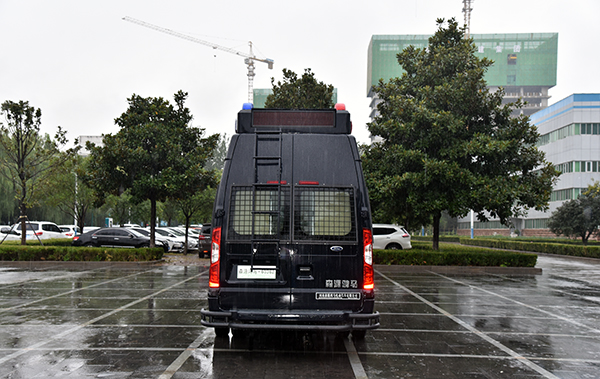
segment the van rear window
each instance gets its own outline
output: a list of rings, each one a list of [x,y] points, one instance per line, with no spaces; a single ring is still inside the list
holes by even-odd
[[[335,188],[313,187],[296,192],[294,219],[295,230],[294,233],[294,238],[298,240],[331,240],[356,241],[356,230],[355,225],[353,192],[351,188]]]
[[[357,234],[355,224],[355,212],[353,188],[347,188],[309,187],[299,186],[294,188],[294,240],[357,241]],[[281,186],[281,193],[273,186],[267,187],[233,186],[230,206],[228,239],[233,240],[248,240],[253,238],[266,239],[290,239],[291,212],[290,186]]]
[[[257,238],[274,238],[289,239],[289,212],[290,204],[288,187],[281,187],[281,193],[273,186],[263,188],[259,187],[255,189],[250,186],[237,186],[232,188],[232,195],[230,211],[230,218],[229,239],[247,239],[253,235]]]

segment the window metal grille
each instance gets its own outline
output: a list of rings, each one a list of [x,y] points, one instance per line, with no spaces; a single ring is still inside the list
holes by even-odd
[[[256,238],[289,239],[290,205],[289,187],[281,187],[280,193],[276,186],[262,187],[257,187],[254,191],[252,186],[236,186],[232,188],[232,196],[230,206],[228,239],[233,240],[249,240],[254,236]]]
[[[345,241],[355,241],[357,237],[355,224],[354,197],[352,188],[333,188],[312,187],[304,189],[295,188],[294,229],[294,240],[322,240]]]

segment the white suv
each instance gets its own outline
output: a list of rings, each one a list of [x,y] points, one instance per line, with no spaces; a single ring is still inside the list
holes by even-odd
[[[387,224],[373,224],[373,249],[412,249],[410,235],[403,226]]]
[[[34,240],[38,238],[40,239],[67,238],[61,230],[55,223],[43,221],[26,221],[26,239],[30,239]],[[17,223],[19,224],[14,225],[13,230],[20,234],[21,234],[21,223]]]

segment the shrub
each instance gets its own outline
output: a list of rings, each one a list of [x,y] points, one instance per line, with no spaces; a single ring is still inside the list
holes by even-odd
[[[0,247],[0,260],[5,261],[119,261],[123,262],[130,261],[152,261],[161,259],[164,253],[163,248],[140,248],[136,249],[126,248],[97,248],[62,246],[32,246],[10,245],[1,244]]]
[[[447,244],[440,244],[440,250],[436,251],[427,243],[419,242],[415,242],[412,250],[374,250],[374,263],[378,264],[397,265],[419,265],[486,266],[519,267],[534,267],[537,261],[537,255],[531,254],[481,248],[477,248]]]
[[[460,243],[464,245],[482,246],[494,248],[507,249],[534,252],[550,254],[554,254],[576,256],[594,258],[600,258],[600,246],[588,246],[571,244],[540,242],[515,241],[496,239],[473,239],[463,238]]]

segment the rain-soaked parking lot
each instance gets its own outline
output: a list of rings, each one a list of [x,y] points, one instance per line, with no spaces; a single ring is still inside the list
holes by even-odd
[[[213,331],[200,326],[200,309],[206,305],[207,269],[204,261],[172,265],[131,265],[125,268],[115,266],[47,264],[42,267],[0,267],[0,377],[9,378],[312,378],[600,378],[600,265],[598,261],[541,256],[537,262],[543,273],[534,275],[512,275],[511,271],[484,274],[462,273],[404,272],[394,267],[378,267],[376,279],[377,300],[376,308],[381,314],[381,327],[360,341],[329,334],[260,333],[226,338],[216,338]]]

